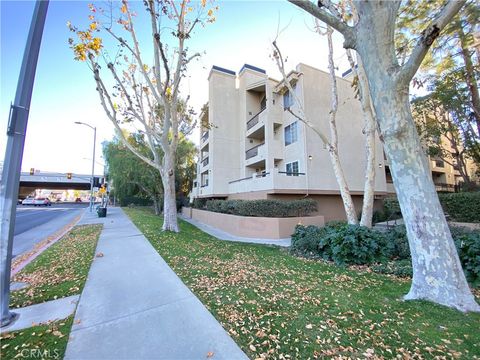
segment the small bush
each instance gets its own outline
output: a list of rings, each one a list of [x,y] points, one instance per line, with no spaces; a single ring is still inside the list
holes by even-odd
[[[321,228],[297,226],[292,241],[292,250],[305,252],[306,251],[314,252],[324,259],[332,261],[339,265],[360,264],[370,264],[376,262],[385,260],[386,256],[385,248],[385,239],[382,233],[368,228],[338,222]]]
[[[480,231],[470,231],[455,237],[455,243],[462,265],[464,271],[468,281],[474,286],[480,286]]]
[[[375,272],[385,274],[389,274],[394,275],[400,277],[412,277],[413,273],[411,262],[411,260],[405,259],[404,260],[392,261],[385,263],[375,264],[370,267]]]
[[[311,199],[303,199],[299,200],[286,201],[278,200],[208,200],[205,206],[206,210],[214,212],[243,216],[260,217],[289,217],[306,216],[316,211],[316,202]]]
[[[389,258],[401,260],[406,259],[410,259],[411,257],[407,235],[405,226],[400,225],[392,228],[385,232],[386,246],[387,253]]]

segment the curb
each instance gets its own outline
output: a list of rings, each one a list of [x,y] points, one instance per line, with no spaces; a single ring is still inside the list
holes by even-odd
[[[76,217],[68,224],[61,229],[59,234],[57,230],[57,232],[43,240],[35,246],[33,250],[26,254],[24,259],[22,259],[17,263],[14,262],[12,265],[11,274],[11,279],[26,266],[30,263],[47,249],[71,231],[74,226],[80,221],[84,214],[83,213]],[[23,256],[20,254],[20,258]],[[53,239],[49,238],[53,237]]]

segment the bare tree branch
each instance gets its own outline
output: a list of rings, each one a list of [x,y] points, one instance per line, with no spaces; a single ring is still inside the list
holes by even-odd
[[[329,25],[333,28],[341,33],[344,37],[344,48],[350,48],[355,49],[356,44],[356,40],[355,29],[347,24],[339,17],[334,14],[330,13],[308,0],[288,0],[288,1],[309,13],[315,17]]]
[[[466,2],[466,0],[450,0],[425,29],[419,39],[408,60],[402,67],[398,75],[397,80],[398,82],[409,83],[417,71],[432,44],[444,28],[457,13]]]

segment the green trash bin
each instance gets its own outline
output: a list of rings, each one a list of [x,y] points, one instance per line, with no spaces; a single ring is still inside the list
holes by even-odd
[[[106,217],[107,213],[107,208],[105,207],[98,207],[97,209],[97,213],[99,218],[104,217]]]

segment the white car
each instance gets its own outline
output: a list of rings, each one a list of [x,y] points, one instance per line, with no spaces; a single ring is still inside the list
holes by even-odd
[[[34,198],[28,197],[26,198],[22,201],[22,205],[34,205],[34,201],[36,200],[32,199]]]
[[[51,206],[51,201],[47,198],[36,198],[35,200],[34,198],[33,205],[36,206]]]

